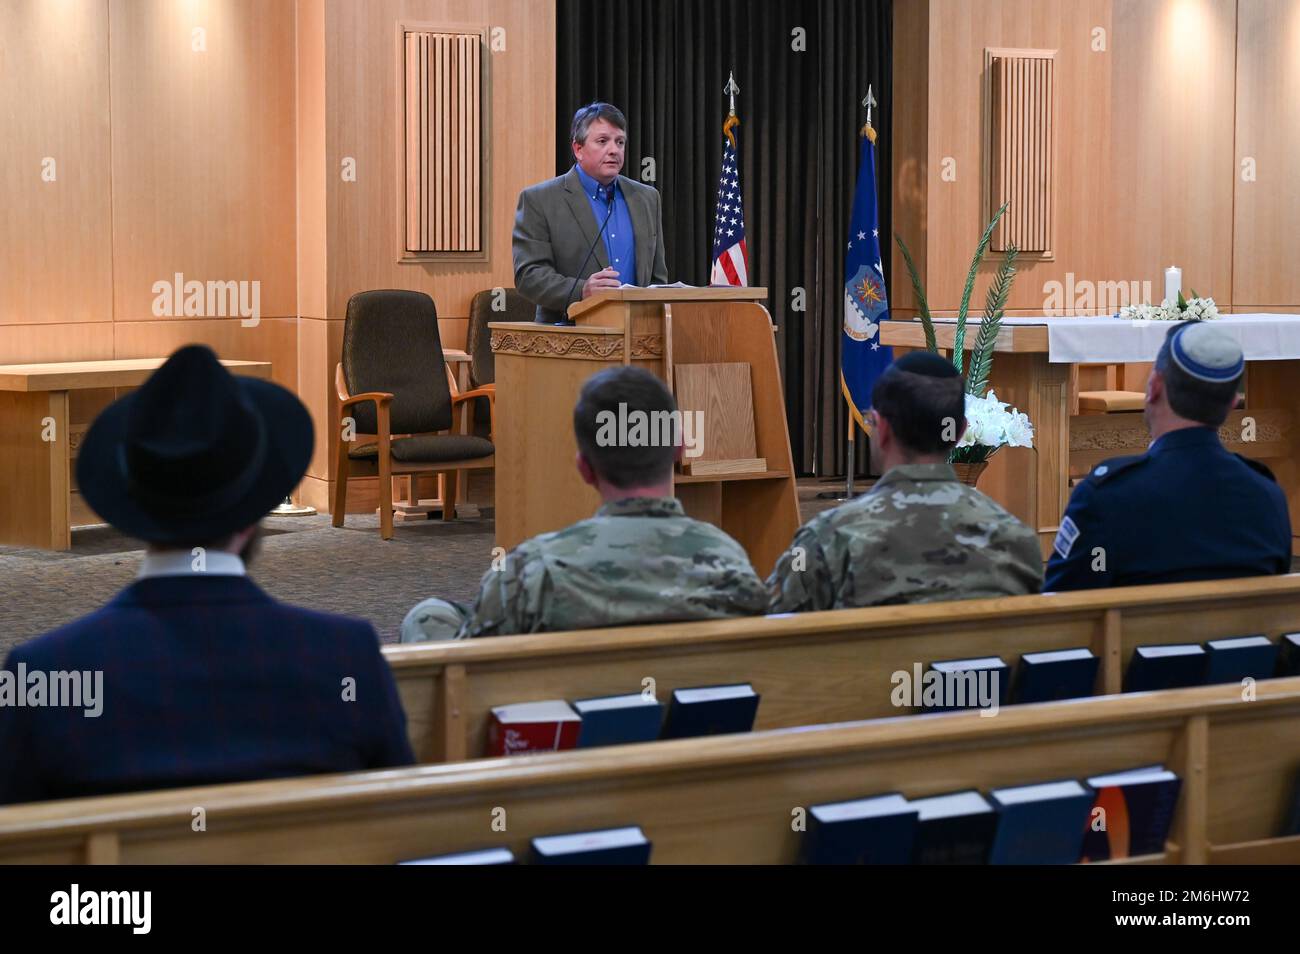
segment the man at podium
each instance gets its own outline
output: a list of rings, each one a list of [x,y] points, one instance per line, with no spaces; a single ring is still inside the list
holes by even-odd
[[[607,103],[595,102],[578,109],[573,120],[570,139],[576,164],[565,174],[527,188],[520,193],[512,242],[516,289],[537,306],[536,322],[568,325],[567,308],[574,302],[624,284],[644,286],[667,283],[659,191],[619,174],[625,159],[627,121],[619,109]]]

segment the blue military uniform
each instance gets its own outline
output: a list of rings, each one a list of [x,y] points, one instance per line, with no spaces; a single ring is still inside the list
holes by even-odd
[[[1198,426],[1168,432],[1153,443],[1146,454],[1111,459],[1097,466],[1074,490],[1047,568],[1044,591],[1056,591],[1289,573],[1291,562],[1291,527],[1286,498],[1266,466],[1225,450],[1214,428]]]

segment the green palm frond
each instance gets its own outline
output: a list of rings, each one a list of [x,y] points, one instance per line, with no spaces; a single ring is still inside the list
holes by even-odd
[[[901,250],[908,269],[915,296],[917,300],[920,318],[923,326],[927,350],[931,352],[937,352],[937,345],[933,323],[923,287],[909,250],[899,234],[895,233],[895,239]]]
[[[959,373],[962,369],[966,322],[968,313],[970,299],[979,267],[991,241],[992,232],[1009,205],[1009,201],[1001,206],[987,226],[976,249],[966,280],[959,306],[953,352],[953,362]]]
[[[987,291],[983,316],[970,361],[967,385],[967,393],[982,398],[987,391],[994,347],[1016,272],[1016,259],[1019,249],[1013,244],[1007,248],[1004,259]]]

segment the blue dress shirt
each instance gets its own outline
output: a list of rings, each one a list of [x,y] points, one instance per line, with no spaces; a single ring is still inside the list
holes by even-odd
[[[616,179],[608,188],[613,190],[614,207],[603,235],[609,264],[619,272],[620,281],[625,284],[636,284],[635,236],[627,201]],[[608,196],[604,187],[577,165],[576,170],[591,205],[597,229],[609,213]]]

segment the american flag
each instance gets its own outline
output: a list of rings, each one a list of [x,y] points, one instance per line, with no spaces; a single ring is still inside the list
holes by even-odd
[[[715,285],[748,286],[747,256],[742,195],[739,178],[736,128],[740,120],[734,115],[729,115],[723,127],[724,147],[715,214],[715,232],[713,240],[712,265],[710,284]]]

